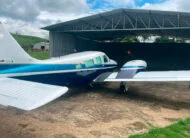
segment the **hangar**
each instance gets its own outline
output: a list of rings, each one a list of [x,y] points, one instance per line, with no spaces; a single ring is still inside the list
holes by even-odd
[[[172,36],[186,38],[190,38],[190,13],[181,12],[161,11],[150,10],[128,9],[118,9],[112,11],[101,13],[94,15],[53,25],[42,28],[49,31],[50,41],[50,56],[55,57],[62,56],[66,54],[73,53],[74,48],[78,51],[93,50],[98,50],[103,51],[109,54],[109,52],[113,56],[117,57],[117,55],[112,54],[121,51],[126,51],[126,45],[130,49],[140,49],[136,51],[142,52],[144,48],[145,49],[147,50],[143,53],[148,53],[147,51],[153,55],[156,53],[150,51],[152,50],[158,53],[159,50],[153,49],[149,47],[153,44],[121,44],[105,43],[109,40],[120,37],[129,35],[131,36],[150,35]],[[168,44],[165,44],[164,49],[161,49],[162,55],[166,54],[167,56],[173,53],[178,55],[170,55],[174,57],[179,57],[178,53],[184,57],[181,57],[185,59],[189,58],[189,54],[185,48],[190,44],[183,44],[183,47],[176,44],[172,44],[172,49],[168,48]],[[151,54],[144,55],[146,61],[146,56],[151,56]],[[183,49],[180,53],[178,49]],[[148,45],[149,49],[146,49]],[[183,55],[188,56],[187,58]],[[140,58],[142,56],[137,56]]]

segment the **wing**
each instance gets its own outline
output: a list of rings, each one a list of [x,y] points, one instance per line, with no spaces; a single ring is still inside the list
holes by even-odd
[[[67,87],[63,87],[50,85],[39,83],[26,81],[9,78],[1,78],[0,81],[0,104],[7,106],[12,106],[21,109],[26,110],[30,110],[35,109],[52,101],[66,93],[68,90],[68,88]]]
[[[190,71],[149,71],[151,72],[145,71],[147,64],[145,61],[139,60],[133,60],[135,61],[130,61],[125,64],[124,65],[120,70],[119,72],[109,73],[100,75],[99,77],[94,80],[97,82],[103,82],[101,81],[107,82],[116,81],[120,82],[124,82],[145,81],[190,81]]]
[[[142,72],[136,73],[133,77],[123,76],[125,75],[118,77],[119,75],[119,73],[115,72],[108,75],[108,77],[101,81],[110,82],[114,81],[123,82],[121,81],[128,82],[132,82],[139,81],[137,82],[150,81],[157,81],[157,82],[161,81],[165,82],[163,81],[190,81],[190,71],[155,71],[153,72]]]

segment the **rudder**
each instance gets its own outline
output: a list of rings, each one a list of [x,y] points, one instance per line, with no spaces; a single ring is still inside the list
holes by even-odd
[[[35,62],[35,59],[33,58],[24,51],[24,50],[11,35],[4,27],[0,22],[0,61],[1,61],[0,63],[27,63],[31,63]]]

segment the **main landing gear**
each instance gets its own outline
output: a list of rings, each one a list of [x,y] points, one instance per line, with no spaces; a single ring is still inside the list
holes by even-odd
[[[120,92],[123,93],[127,93],[128,91],[128,87],[126,82],[121,82],[120,85]]]

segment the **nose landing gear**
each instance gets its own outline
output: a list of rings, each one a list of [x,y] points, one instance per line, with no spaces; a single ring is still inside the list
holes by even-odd
[[[121,82],[120,85],[120,92],[123,93],[127,93],[128,91],[128,87],[126,82]]]

